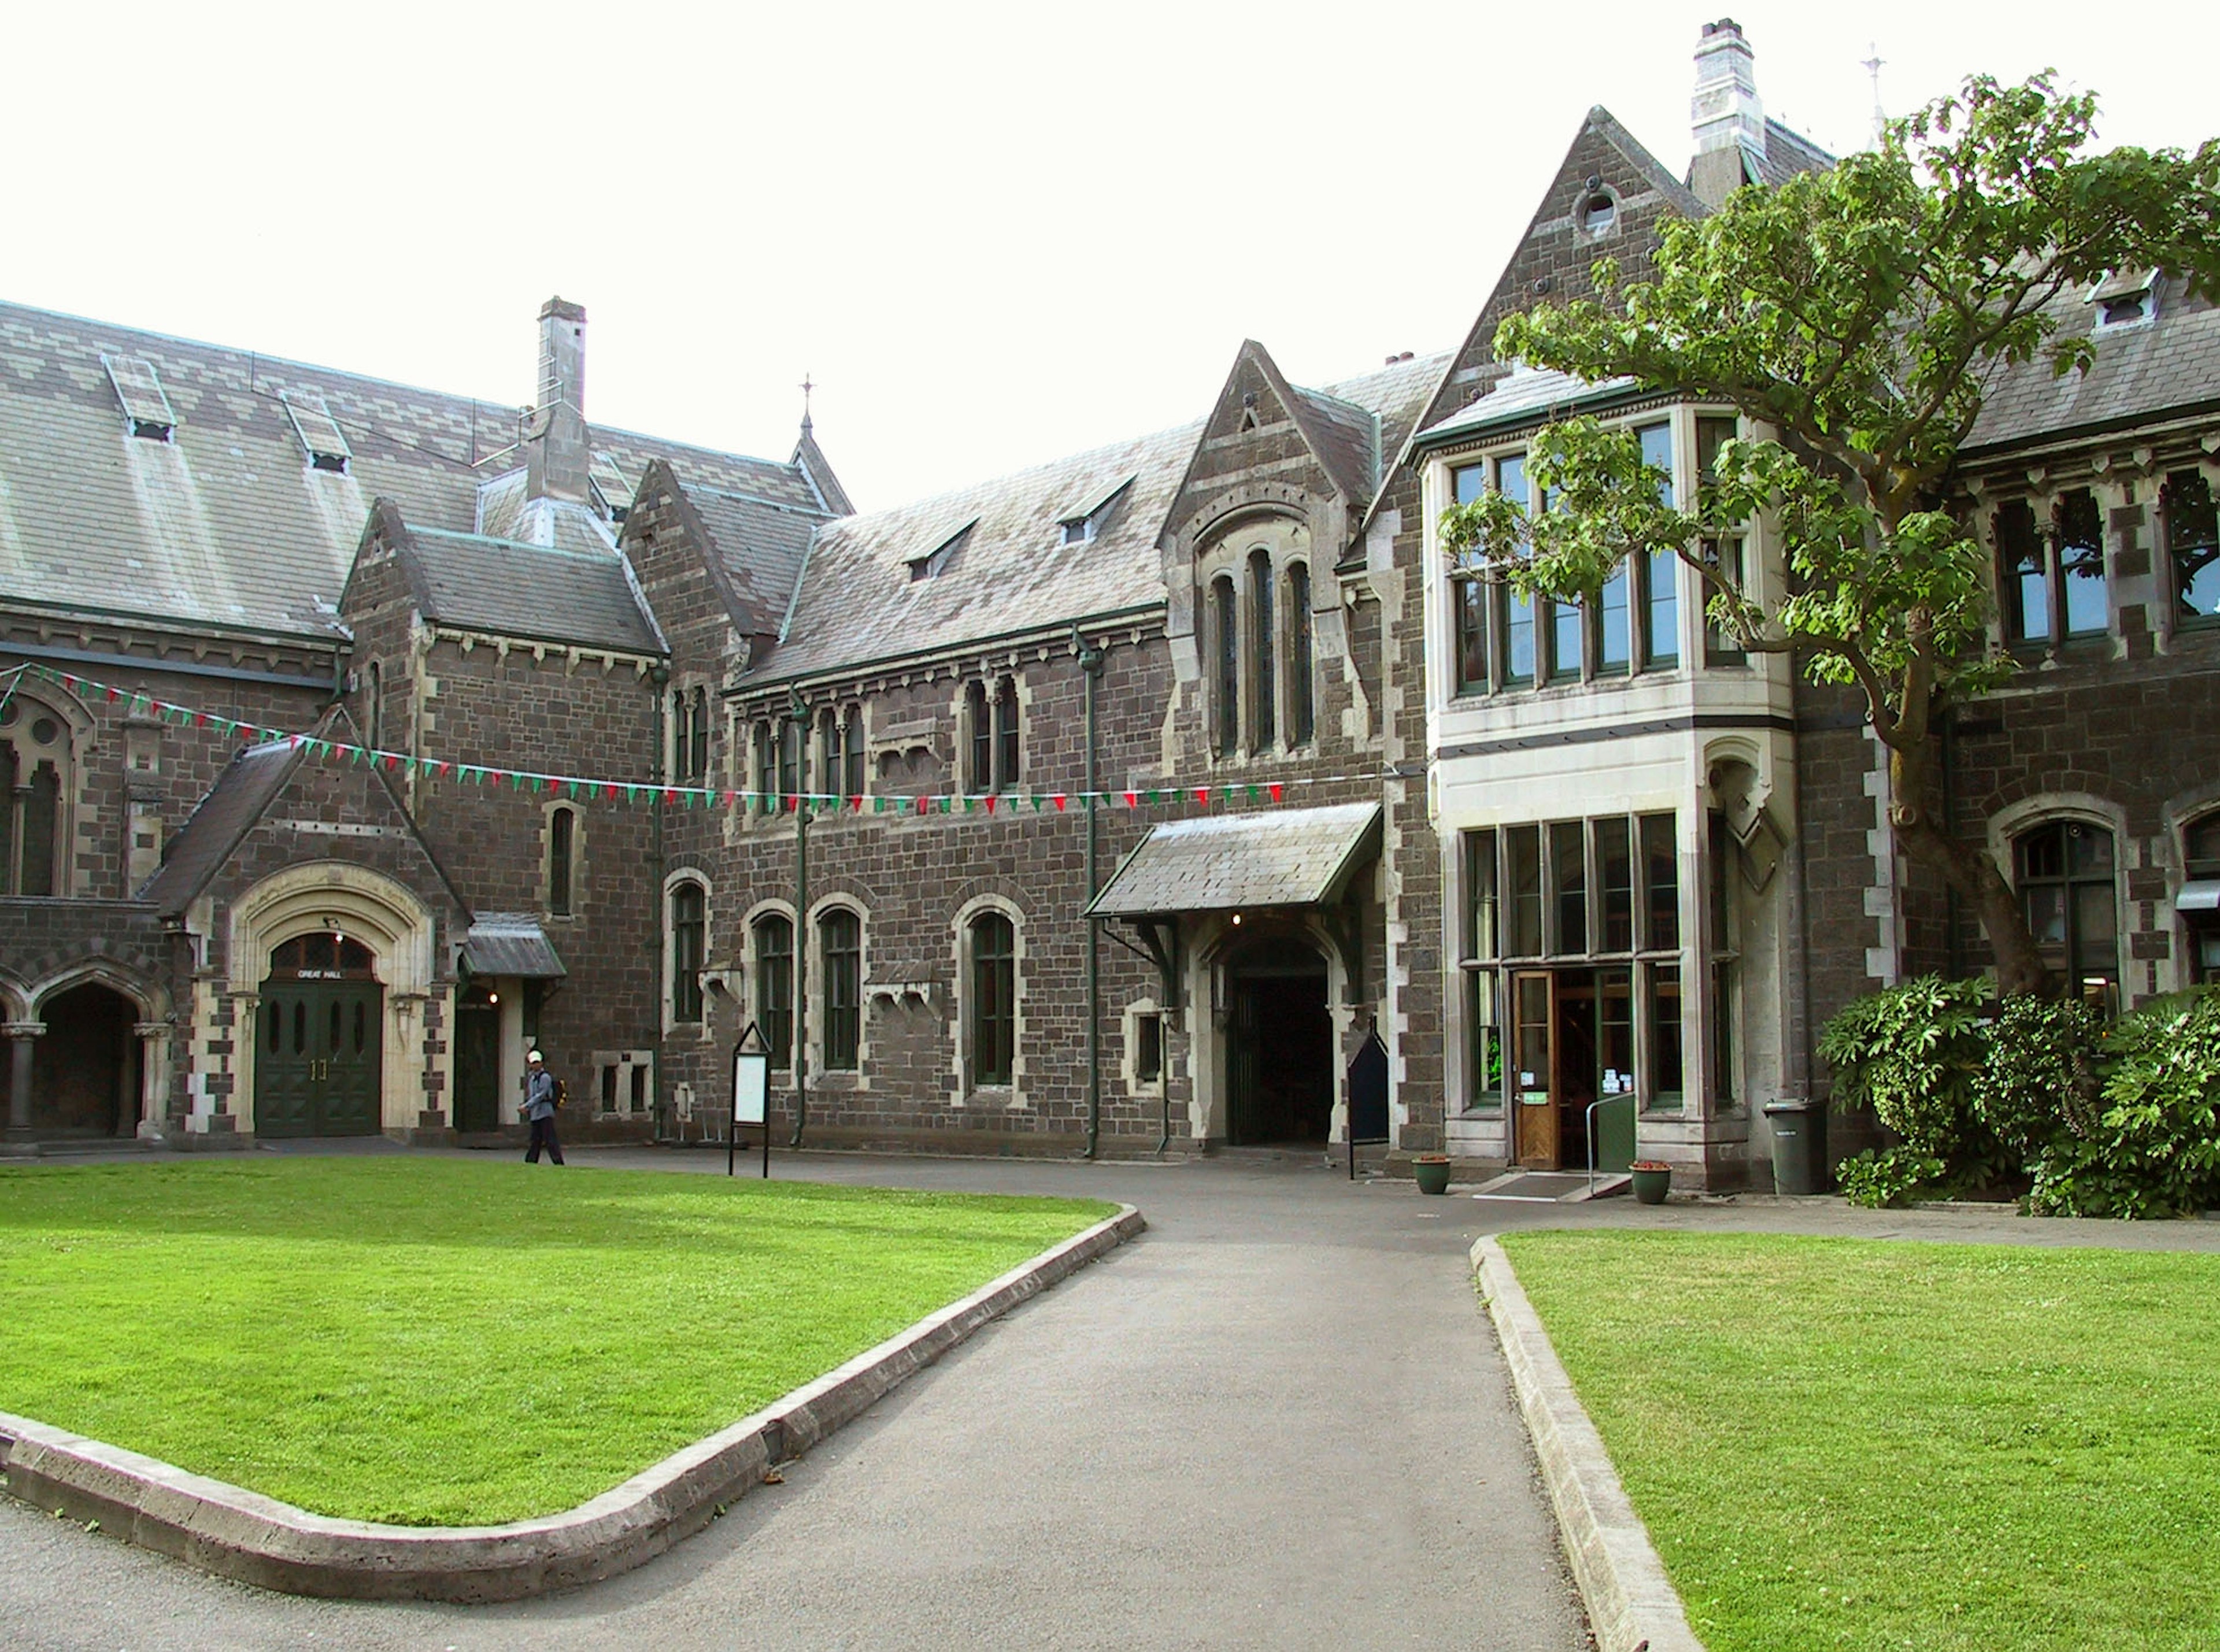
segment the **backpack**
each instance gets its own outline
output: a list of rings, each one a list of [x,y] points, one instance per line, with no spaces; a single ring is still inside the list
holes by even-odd
[[[552,1098],[552,1105],[559,1110],[565,1103],[567,1097],[565,1082],[558,1076],[554,1081]]]

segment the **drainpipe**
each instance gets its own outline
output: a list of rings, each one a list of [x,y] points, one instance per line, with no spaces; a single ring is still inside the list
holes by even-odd
[[[667,664],[652,666],[648,675],[652,688],[652,771],[657,782],[656,805],[652,815],[650,858],[651,876],[656,915],[655,966],[658,976],[669,954],[668,902],[663,882],[667,871],[661,797],[666,775],[664,753],[666,735],[664,690],[671,676]],[[651,1081],[655,1134],[659,1140],[667,1136],[664,1121],[670,1116],[662,1084],[664,1049],[664,1018],[658,993],[658,1005],[653,1019],[654,1034],[651,1051]]]
[[[787,718],[795,740],[797,789],[796,802],[793,1015],[794,1019],[792,1057],[795,1100],[795,1118],[789,1149],[799,1149],[802,1144],[808,1113],[807,1025],[808,907],[807,844],[809,812],[802,785],[808,757],[808,712],[797,690],[791,690]]]
[[[1097,773],[1097,694],[1106,656],[1100,647],[1082,640],[1076,627],[1074,635],[1084,683],[1086,881],[1087,901],[1090,906],[1098,891]],[[1087,927],[1085,963],[1088,1013],[1087,1127],[1085,1156],[1091,1160],[1098,1155],[1101,1125],[1101,994],[1098,922],[1090,917],[1084,920]]]

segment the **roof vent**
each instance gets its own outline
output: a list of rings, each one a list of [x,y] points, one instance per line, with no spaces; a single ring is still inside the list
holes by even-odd
[[[309,390],[286,390],[278,392],[313,469],[341,474],[348,472],[352,450],[322,396]]]
[[[126,416],[130,433],[135,437],[165,442],[172,440],[177,420],[151,362],[142,357],[111,356],[103,353],[101,358]]]
[[[589,471],[589,484],[594,498],[613,523],[620,524],[626,521],[634,501],[636,488],[626,477],[613,454],[597,450],[592,455]]]

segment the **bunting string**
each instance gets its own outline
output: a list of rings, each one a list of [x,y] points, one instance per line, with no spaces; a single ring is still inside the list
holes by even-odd
[[[412,774],[465,786],[548,794],[578,801],[656,805],[668,808],[727,808],[763,814],[1053,814],[1117,807],[1135,811],[1189,803],[1200,808],[1282,802],[1288,789],[1378,782],[1400,777],[1392,771],[1372,770],[1328,776],[1300,776],[1253,782],[1165,782],[1148,787],[1087,790],[909,794],[751,790],[534,771],[391,751],[236,720],[40,664],[16,667],[0,706],[27,671],[90,702],[122,706],[128,714],[206,730],[258,745],[286,744],[321,759],[396,775]]]

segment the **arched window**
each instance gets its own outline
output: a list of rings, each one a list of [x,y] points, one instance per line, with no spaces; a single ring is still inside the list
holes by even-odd
[[[777,789],[777,757],[778,738],[776,725],[768,720],[759,720],[754,724],[752,736],[755,756],[754,789],[758,794],[770,795]]]
[[[792,1065],[794,1018],[794,932],[791,921],[775,913],[758,918],[753,926],[756,972],[755,1020],[768,1047],[772,1068],[784,1069]]]
[[[986,685],[976,679],[966,686],[965,702],[968,729],[968,757],[963,784],[965,791],[978,794],[993,789],[993,734]]]
[[[701,976],[705,955],[706,891],[700,883],[686,882],[676,886],[670,895],[671,973],[670,997],[673,1023],[698,1025],[702,1019],[702,996]]]
[[[2014,844],[2017,881],[2029,925],[2045,965],[2062,978],[2068,990],[2109,1013],[2116,1005],[2119,979],[2114,846],[2111,834],[2103,827],[2077,820],[2055,820],[2021,832]]]
[[[687,699],[683,690],[672,689],[669,698],[669,713],[670,730],[670,771],[674,779],[683,782],[689,777],[690,720]]]
[[[1291,746],[1309,745],[1314,736],[1314,705],[1313,679],[1313,649],[1311,585],[1306,564],[1291,563],[1287,570],[1288,602],[1288,738]]]
[[[1255,750],[1268,749],[1276,742],[1275,660],[1275,581],[1269,552],[1259,547],[1249,558],[1253,635],[1250,683]]]
[[[841,785],[842,763],[841,737],[837,709],[828,707],[820,714],[818,720],[818,746],[816,789],[827,794],[839,791]]]
[[[1009,1085],[1013,1081],[1016,1026],[1014,938],[1011,920],[999,912],[988,911],[976,917],[970,925],[969,1044],[972,1082],[981,1086]]]
[[[365,700],[365,739],[371,749],[383,749],[384,734],[383,675],[381,664],[373,661],[367,669]]]
[[[847,797],[860,797],[864,794],[866,776],[863,735],[863,712],[861,707],[850,707],[842,725],[841,789]]]
[[[791,717],[779,720],[777,782],[776,791],[783,795],[796,796],[803,788],[803,757],[801,724]]]
[[[68,726],[59,713],[18,690],[0,708],[0,894],[34,896],[52,895],[63,891],[61,826],[65,782],[71,765]]]
[[[1211,611],[1214,633],[1216,662],[1215,745],[1219,757],[1232,757],[1238,752],[1239,739],[1239,627],[1235,588],[1232,576],[1221,575],[1213,582]]]
[[[2185,883],[2177,896],[2177,909],[2187,921],[2189,931],[2189,978],[2192,985],[2220,983],[2220,814],[2213,814],[2191,825],[2184,832]]]
[[[854,1070],[858,1065],[860,1034],[861,925],[857,914],[842,907],[827,911],[820,920],[819,946],[821,961],[824,1017],[823,1049],[826,1070]]]
[[[710,735],[709,714],[706,688],[697,687],[693,692],[690,737],[689,776],[697,782],[706,779],[708,772],[708,758]]]
[[[551,915],[561,917],[572,916],[573,902],[577,811],[564,806],[552,810],[548,820],[547,903]]]
[[[996,785],[999,789],[1013,789],[1020,783],[1021,749],[1019,696],[1014,679],[1004,678],[998,687],[995,705]]]

